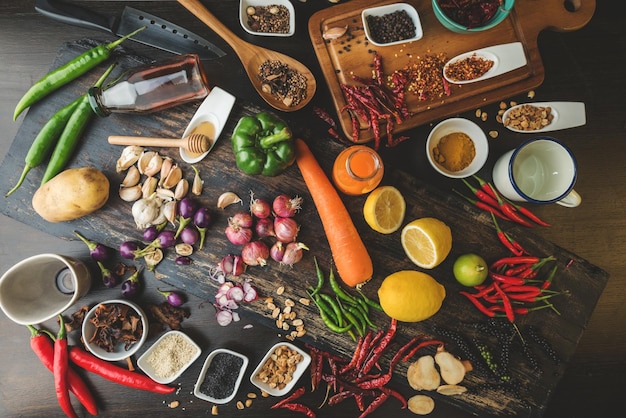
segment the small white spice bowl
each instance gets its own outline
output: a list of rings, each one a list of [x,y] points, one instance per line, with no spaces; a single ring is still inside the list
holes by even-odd
[[[230,402],[236,395],[242,380],[249,361],[247,357],[241,354],[225,348],[221,348],[213,351],[208,355],[194,388],[194,395],[200,399],[217,404],[224,404]],[[201,391],[201,386],[205,379],[207,373],[212,362],[216,355],[221,353],[224,353],[242,359],[242,364],[239,371],[238,376],[233,387],[232,392],[229,396],[219,399],[206,394]]]
[[[120,299],[115,299],[102,302],[93,307],[86,315],[83,321],[82,328],[82,334],[87,350],[100,359],[108,361],[117,361],[125,359],[136,353],[144,344],[148,336],[148,320],[143,310],[135,303],[128,300]],[[126,351],[124,343],[118,343],[113,352],[109,352],[89,340],[94,333],[96,328],[90,321],[94,317],[95,312],[99,305],[110,305],[117,304],[127,305],[134,310],[139,317],[143,329],[141,338]]]
[[[294,35],[295,31],[295,10],[292,4],[289,0],[240,0],[240,23],[245,31],[253,35],[264,36],[287,37]],[[247,7],[257,7],[259,6],[266,7],[271,5],[284,6],[289,12],[289,30],[285,33],[275,33],[254,31],[248,24],[248,20]]]
[[[189,336],[182,332],[177,330],[172,330],[162,335],[137,361],[137,365],[145,374],[158,383],[165,384],[169,384],[178,378],[201,354],[201,349]],[[153,354],[166,339],[176,335],[180,336],[185,342],[191,346],[194,351],[190,358],[186,363],[181,365],[179,369],[171,375],[166,377],[159,376],[156,369],[150,364],[150,359]]]
[[[252,373],[250,377],[250,382],[263,391],[273,396],[282,396],[290,392],[304,372],[305,372],[311,361],[310,355],[296,346],[287,342],[279,342],[270,348],[266,354]],[[274,388],[270,387],[270,385],[256,378],[256,377],[262,369],[267,360],[274,354],[275,350],[281,346],[285,346],[292,350],[297,351],[304,358],[297,364],[292,376],[292,380],[282,389]]]
[[[423,37],[423,31],[417,10],[411,5],[407,3],[394,3],[386,5],[364,9],[361,14],[362,22],[366,36],[370,43],[376,46],[382,47],[395,45],[417,41]],[[367,20],[369,16],[375,16],[379,17],[401,11],[405,11],[412,21],[415,27],[415,33],[413,37],[406,39],[385,43],[380,43],[373,40]]]
[[[434,169],[442,175],[452,178],[465,178],[474,174],[480,170],[485,163],[487,159],[489,151],[489,146],[487,138],[482,129],[475,123],[469,120],[462,118],[450,118],[441,122],[433,128],[428,137],[426,144],[426,151],[428,160]],[[441,138],[454,132],[462,132],[469,136],[474,144],[475,150],[475,156],[471,163],[465,168],[459,171],[450,171],[434,160],[433,151],[438,145]]]

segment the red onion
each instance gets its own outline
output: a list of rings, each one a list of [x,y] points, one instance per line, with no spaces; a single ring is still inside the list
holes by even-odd
[[[260,219],[264,219],[270,216],[271,210],[270,204],[266,201],[261,199],[255,199],[252,191],[249,197],[251,197],[250,210],[251,214],[256,217]]]
[[[274,220],[274,233],[276,238],[280,241],[287,243],[291,242],[295,240],[298,234],[300,228],[296,221],[292,218],[286,217],[276,217]]]
[[[267,245],[261,241],[252,241],[244,245],[242,252],[242,258],[245,264],[252,266],[258,266],[256,265],[265,266],[269,255],[269,249]]]
[[[227,254],[229,255],[224,256],[220,263],[219,267],[222,272],[226,274],[230,274],[234,276],[238,276],[242,274],[245,269],[245,265],[242,260],[240,256],[231,254]]]
[[[303,250],[310,250],[307,246],[302,243],[291,242],[286,245],[283,256],[282,263],[288,265],[293,265],[301,260],[303,255]]]
[[[233,320],[233,314],[231,311],[227,310],[218,310],[216,314],[216,319],[219,325],[224,326],[226,326],[230,324]]]
[[[263,238],[271,236],[275,236],[274,227],[274,221],[269,217],[267,218],[262,218],[257,221],[255,225],[255,231],[258,237]]]
[[[247,228],[251,228],[253,225],[253,219],[251,214],[246,212],[238,212],[228,219],[228,224],[236,227]]]
[[[292,198],[284,194],[281,194],[274,199],[272,205],[273,211],[277,217],[293,217],[297,211],[301,210],[301,205],[304,200],[300,197],[296,196]]]
[[[280,241],[276,241],[272,246],[270,249],[270,257],[275,261],[280,263],[283,259],[285,250],[285,245]]]
[[[226,227],[225,232],[227,238],[232,244],[239,245],[243,245],[249,242],[252,238],[253,233],[250,228],[239,227],[231,225]]]
[[[258,293],[254,287],[250,284],[250,280],[245,280],[242,287],[244,292],[244,301],[247,302],[251,302],[257,299],[258,297]]]

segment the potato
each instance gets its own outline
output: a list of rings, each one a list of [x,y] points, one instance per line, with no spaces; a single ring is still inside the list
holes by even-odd
[[[107,177],[98,169],[91,167],[83,167],[81,168],[70,168],[60,173],[40,187],[33,196],[32,201],[33,208],[41,217],[50,222],[59,222],[73,220],[92,213],[102,207],[107,202],[109,195],[109,182]]]

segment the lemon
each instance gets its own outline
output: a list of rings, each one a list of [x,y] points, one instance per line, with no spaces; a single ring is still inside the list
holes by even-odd
[[[394,186],[382,186],[377,188],[369,194],[365,202],[363,212],[365,220],[372,229],[383,234],[390,234],[398,230],[401,226],[405,216],[406,206],[405,200],[401,193]]]
[[[384,312],[390,317],[402,322],[417,322],[427,319],[439,311],[446,295],[445,288],[431,276],[425,273],[413,270],[402,270],[387,276],[383,281],[378,291],[379,300]]]
[[[412,221],[403,228],[401,236],[401,242],[406,254],[412,262],[421,267],[427,269],[431,269],[437,266],[446,258],[450,251],[452,246],[452,237],[450,228],[443,222],[435,218],[423,218]]]

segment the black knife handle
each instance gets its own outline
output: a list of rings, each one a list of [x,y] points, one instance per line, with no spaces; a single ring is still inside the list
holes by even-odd
[[[114,34],[113,29],[117,19],[114,17],[108,17],[76,5],[58,0],[36,0],[35,5],[35,10],[44,15],[60,22],[89,29],[95,29]]]

